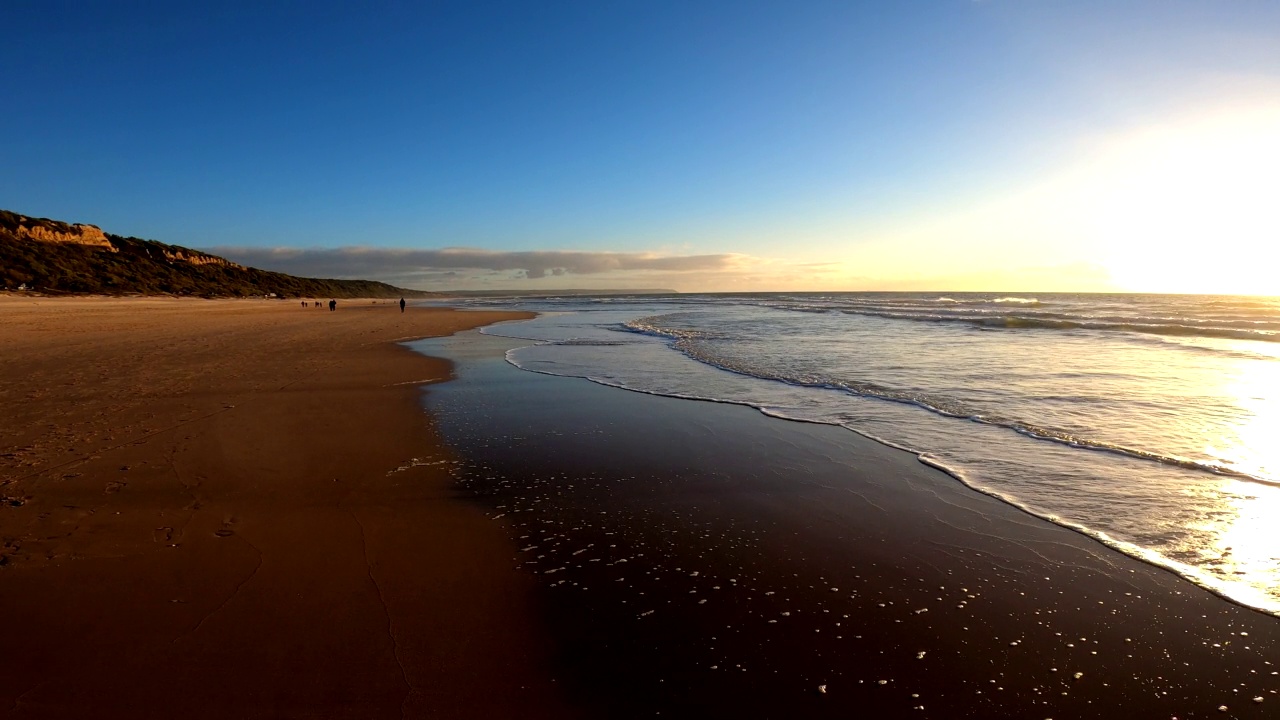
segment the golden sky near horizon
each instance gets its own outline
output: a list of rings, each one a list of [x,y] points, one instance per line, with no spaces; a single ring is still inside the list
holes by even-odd
[[[1251,102],[1188,113],[1086,143],[1079,160],[1009,193],[967,206],[923,210],[914,218],[893,218],[869,232],[876,236],[812,278],[819,285],[850,285],[849,289],[1092,291],[1280,295],[1280,102]],[[828,263],[838,254],[839,239],[828,238],[819,244]]]

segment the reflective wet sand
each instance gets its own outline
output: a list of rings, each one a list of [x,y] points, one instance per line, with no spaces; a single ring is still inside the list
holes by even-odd
[[[1269,717],[1280,703],[1280,625],[1275,618],[1229,603],[1180,578],[966,488],[951,477],[843,429],[771,419],[749,408],[651,396],[520,371],[502,361],[503,340],[471,335],[427,344],[426,351],[455,359],[460,380],[433,388],[428,401],[446,441],[461,452],[454,474],[518,545],[511,565],[537,579],[571,689],[601,716],[872,717]]]

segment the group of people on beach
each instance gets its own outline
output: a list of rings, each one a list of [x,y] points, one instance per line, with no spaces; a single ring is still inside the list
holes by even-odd
[[[329,311],[336,311],[337,302],[334,298],[328,301]],[[399,301],[399,306],[402,314],[404,313],[406,306],[406,300],[402,297]],[[320,301],[315,301],[311,304],[316,308],[320,308],[322,304]],[[308,301],[301,301],[301,305],[304,309],[309,306]]]

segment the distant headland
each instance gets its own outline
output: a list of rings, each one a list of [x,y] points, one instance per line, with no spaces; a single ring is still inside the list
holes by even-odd
[[[435,297],[437,293],[399,288],[379,281],[305,278],[243,266],[215,255],[154,241],[105,233],[95,225],[70,223],[0,210],[0,289],[37,292],[42,294],[169,295],[204,297],[330,297],[334,298]]]

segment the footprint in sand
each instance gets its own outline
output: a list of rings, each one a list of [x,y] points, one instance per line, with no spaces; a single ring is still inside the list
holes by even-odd
[[[237,522],[237,517],[226,515],[224,519],[222,528],[214,532],[214,534],[219,537],[228,537],[235,534],[233,530],[229,527]]]

